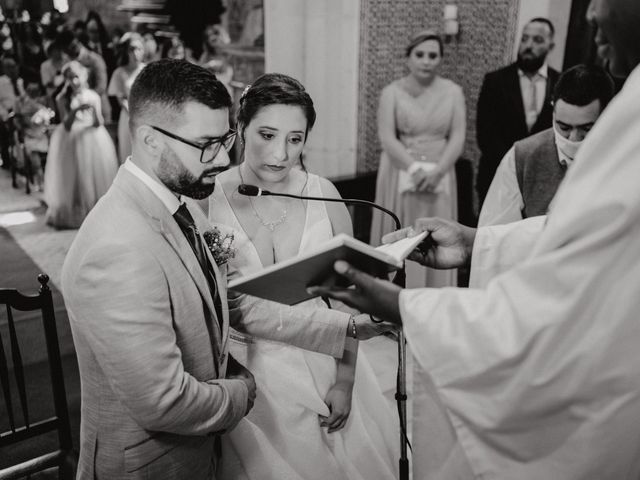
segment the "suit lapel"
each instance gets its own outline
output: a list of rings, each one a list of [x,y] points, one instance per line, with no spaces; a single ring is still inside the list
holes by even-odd
[[[203,317],[212,342],[212,348],[217,349],[217,352],[212,352],[217,371],[218,357],[222,351],[223,337],[219,327],[212,297],[208,282],[196,257],[189,243],[177,223],[159,198],[132,174],[124,168],[120,168],[114,184],[124,190],[140,207],[148,216],[150,225],[167,241],[180,259],[188,273],[194,282],[208,310]]]

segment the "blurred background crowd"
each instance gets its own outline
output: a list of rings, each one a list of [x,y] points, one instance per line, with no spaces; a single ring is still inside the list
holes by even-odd
[[[52,146],[74,140],[70,136],[54,143],[55,126],[64,123],[65,116],[72,112],[78,126],[77,111],[70,108],[81,88],[96,92],[100,99],[96,113],[98,126],[106,129],[117,152],[118,163],[122,163],[131,152],[127,124],[127,95],[135,77],[147,63],[162,58],[177,58],[200,64],[214,72],[234,96],[234,88],[241,91],[245,83],[233,80],[234,68],[225,47],[259,51],[263,42],[262,2],[223,2],[233,4],[230,9],[219,0],[193,2],[187,10],[179,2],[125,1],[107,10],[112,14],[107,22],[85,2],[0,2],[0,40],[0,151],[2,167],[11,171],[13,187],[17,187],[26,182],[26,190],[42,191],[46,162]],[[53,226],[64,227],[78,226],[76,222],[57,224]],[[79,89],[72,84],[75,76],[79,77]],[[92,114],[90,102],[83,102],[87,110]],[[68,70],[72,60],[80,64]],[[73,131],[73,122],[67,125],[67,130]],[[64,150],[52,154],[63,154]]]

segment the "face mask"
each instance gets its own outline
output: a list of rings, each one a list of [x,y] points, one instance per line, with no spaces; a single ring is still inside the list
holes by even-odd
[[[565,164],[567,168],[571,166],[580,146],[582,143],[582,141],[572,141],[566,138],[559,133],[554,126],[554,131],[555,141],[558,151],[561,163]]]

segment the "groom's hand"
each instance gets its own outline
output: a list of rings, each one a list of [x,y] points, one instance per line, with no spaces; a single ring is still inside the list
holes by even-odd
[[[246,408],[245,416],[251,410],[254,404],[256,396],[256,386],[255,379],[252,373],[230,355],[229,356],[227,367],[227,379],[239,379],[244,381],[247,387],[248,391],[247,410]]]

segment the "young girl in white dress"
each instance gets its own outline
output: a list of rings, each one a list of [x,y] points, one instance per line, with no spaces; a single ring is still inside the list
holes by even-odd
[[[137,75],[141,72],[145,65],[142,61],[144,54],[144,46],[142,37],[138,34],[133,32],[126,32],[120,40],[119,47],[121,50],[121,64],[113,73],[108,88],[108,96],[114,96],[117,98],[121,108],[118,123],[118,154],[119,162],[122,163],[131,155],[131,141],[128,124],[129,117],[128,108],[128,99],[131,87]]]
[[[77,61],[71,61],[62,68],[66,84],[56,99],[57,107],[63,122],[55,128],[51,136],[44,178],[45,200],[48,207],[46,215],[47,223],[57,228],[78,228],[88,213],[110,186],[117,172],[118,164],[114,144],[109,134],[103,125],[100,96],[87,86],[88,70]]]
[[[254,374],[257,385],[257,395],[253,410],[224,438],[220,478],[230,479],[369,480],[396,478],[398,434],[395,415],[385,399],[369,364],[358,348],[356,340],[348,339],[342,359],[338,361],[329,356],[304,350],[293,346],[234,332],[230,344],[230,353]],[[337,190],[328,180],[309,173],[304,168],[301,157],[307,136],[316,118],[312,100],[299,82],[282,74],[268,74],[260,77],[241,97],[237,122],[244,148],[244,163],[219,175],[209,206],[210,221],[233,228],[236,255],[228,262],[231,276],[250,273],[318,246],[340,232],[352,233],[351,219],[345,206],[338,203],[309,202],[271,197],[254,198],[238,195],[237,188],[240,183],[252,184],[271,191],[314,196],[339,197]],[[257,321],[268,316],[277,316],[284,308],[297,310],[301,317],[328,307],[321,299],[316,298],[290,308],[269,301],[252,299],[254,306],[244,315],[256,317],[244,321]],[[243,300],[230,298],[230,308]]]

